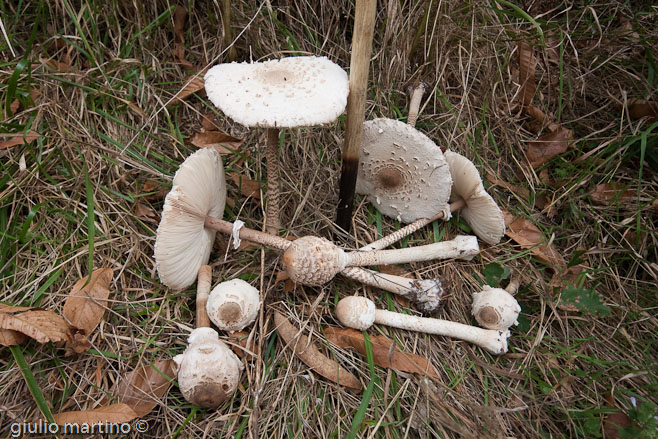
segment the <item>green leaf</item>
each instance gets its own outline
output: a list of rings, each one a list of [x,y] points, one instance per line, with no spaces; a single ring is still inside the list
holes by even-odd
[[[581,311],[586,313],[606,315],[610,313],[610,308],[604,304],[602,302],[598,293],[594,290],[582,288],[577,288],[571,285],[569,287],[563,290],[561,297],[565,303],[573,305]]]
[[[492,287],[498,287],[503,280],[509,278],[511,271],[506,265],[504,267],[497,263],[493,262],[488,264],[484,268],[483,273],[485,277],[487,284]]]

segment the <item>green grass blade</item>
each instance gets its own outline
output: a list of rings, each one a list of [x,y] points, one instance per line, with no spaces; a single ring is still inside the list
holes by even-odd
[[[24,357],[20,346],[10,346],[11,352],[23,375],[29,390],[34,400],[42,413],[48,422],[54,423],[54,419],[50,407],[43,394],[37,381]]]

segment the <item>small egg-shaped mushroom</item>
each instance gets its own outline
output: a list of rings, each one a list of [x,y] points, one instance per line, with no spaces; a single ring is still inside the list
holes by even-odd
[[[513,325],[518,325],[517,317],[522,309],[514,297],[506,290],[485,285],[482,292],[473,293],[472,313],[479,324],[484,328],[502,330],[506,330]]]
[[[212,329],[203,327],[193,330],[188,339],[189,346],[183,354],[173,357],[178,369],[178,381],[180,390],[187,401],[193,404],[208,408],[215,408],[228,399],[234,394],[238,386],[243,365],[229,347],[219,340],[218,333]]]
[[[219,328],[223,330],[233,332],[241,330],[255,321],[261,304],[259,294],[259,290],[243,280],[239,279],[233,279],[219,284],[212,290],[208,299],[206,306],[207,313],[211,321]]]

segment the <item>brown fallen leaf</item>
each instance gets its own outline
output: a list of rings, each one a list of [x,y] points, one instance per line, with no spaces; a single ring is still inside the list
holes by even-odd
[[[173,15],[174,27],[174,46],[172,51],[175,59],[180,63],[183,68],[187,70],[193,70],[194,66],[185,58],[185,39],[184,35],[185,29],[185,23],[187,19],[188,13],[187,9],[180,5],[176,5]]]
[[[236,138],[220,131],[205,131],[207,132],[197,133],[190,137],[185,139],[185,143],[191,144],[199,148],[214,147],[219,153],[224,155],[233,153],[240,148],[244,141],[244,139]]]
[[[207,131],[219,131],[221,130],[219,126],[214,120],[214,113],[210,112],[208,112],[202,116],[201,125],[202,123],[202,128]]]
[[[138,368],[128,373],[118,381],[113,392],[118,401],[125,404],[130,407],[137,417],[142,417],[150,413],[161,400],[168,391],[177,374],[174,371],[174,364],[172,360],[158,360],[151,365]]]
[[[248,345],[248,340],[249,332],[245,331],[239,331],[228,335],[228,339],[231,344],[232,342],[231,349],[241,358],[245,358],[248,360],[255,360],[259,357],[258,346],[255,339]]]
[[[415,373],[439,379],[438,373],[436,369],[429,360],[418,355],[405,352],[398,349],[393,341],[384,336],[370,336],[374,363],[380,367],[394,369],[399,371]],[[362,333],[350,328],[336,328],[330,327],[325,330],[325,335],[331,343],[342,348],[353,349],[357,350],[362,355],[366,355],[365,339]]]
[[[86,277],[81,279],[75,283],[67,298],[63,307],[63,316],[75,327],[82,330],[86,336],[90,335],[100,322],[105,313],[107,306],[107,300],[110,293],[109,288],[113,275],[113,270],[110,268],[101,268],[93,271],[90,277]]]
[[[520,245],[523,249],[528,249],[532,248],[532,253],[543,261],[549,263],[555,270],[566,265],[563,258],[548,241],[543,235],[541,231],[530,221],[520,217],[515,217],[508,213],[504,212],[506,229],[505,234]]]
[[[9,109],[11,114],[15,114],[22,109],[26,109],[24,106],[23,108],[19,99],[14,99],[10,105]],[[32,101],[36,101],[40,94],[40,90],[33,89],[29,91],[30,98],[31,96]],[[9,115],[9,114],[3,110],[2,113],[2,120],[6,119]]]
[[[31,142],[37,139],[42,136],[40,134],[34,131],[28,131],[28,132],[15,135],[7,135],[12,137],[8,140],[0,142],[0,150],[15,146],[26,144]]]
[[[274,321],[278,335],[279,335],[287,345],[293,344],[292,349],[296,356],[316,373],[331,381],[356,390],[361,390],[362,386],[358,379],[333,360],[328,358],[319,351],[313,342],[311,342],[307,336],[300,334],[298,328],[294,327],[281,313],[274,311]]]
[[[634,120],[640,119],[644,117],[648,117],[650,123],[658,121],[658,101],[649,101],[641,99],[632,99],[628,101],[629,117]]]
[[[54,422],[61,426],[68,424],[84,424],[89,425],[97,423],[123,423],[128,422],[138,417],[131,407],[123,403],[118,403],[107,406],[99,407],[95,409],[82,411],[71,411],[53,414]]]
[[[185,79],[183,88],[177,92],[171,100],[167,105],[167,107],[177,104],[181,102],[193,94],[197,93],[201,94],[205,94],[205,90],[204,77],[206,71],[204,70],[196,74],[191,75]]]
[[[486,178],[489,182],[493,184],[503,188],[514,194],[519,198],[527,201],[530,197],[530,193],[528,189],[509,183],[501,179],[490,173],[487,173]]]
[[[5,346],[9,346],[18,345],[24,343],[28,338],[26,335],[17,331],[5,329],[0,329],[0,345]]]
[[[0,304],[0,312],[3,313],[12,314],[39,309],[36,307],[17,306],[2,304]]]
[[[142,189],[142,193],[150,193],[149,195],[145,195],[139,198],[149,201],[158,201],[164,199],[169,191],[167,187],[156,181],[149,179],[144,182]]]
[[[605,414],[602,423],[603,438],[608,439],[618,439],[621,437],[619,433],[619,428],[626,428],[632,426],[632,421],[628,415],[619,409],[617,411]],[[611,406],[616,408],[617,407],[613,396],[609,391],[605,396],[606,402]]]
[[[536,91],[535,70],[537,62],[534,56],[532,46],[524,42],[519,42],[517,46],[518,51],[519,73],[519,81],[521,85],[519,93],[519,100],[524,108],[530,105],[534,97]]]
[[[526,153],[528,160],[533,168],[538,168],[554,157],[565,152],[573,141],[573,132],[560,126],[556,130],[548,133],[538,138],[537,140],[530,143]]]
[[[246,197],[251,197],[258,200],[260,199],[260,184],[242,175],[235,173],[230,173],[231,178],[235,184],[239,187],[241,193]]]
[[[137,218],[147,221],[153,222],[155,223],[159,223],[160,218],[152,209],[137,201],[133,204],[133,212]]]
[[[67,341],[70,339],[72,333],[71,329],[65,320],[59,315],[53,311],[49,310],[35,310],[17,314],[0,313],[0,329],[6,329],[16,331],[24,334],[40,343]]]
[[[626,202],[632,200],[635,196],[634,192],[627,189],[627,186],[621,183],[612,182],[597,185],[595,189],[590,196],[593,202],[600,205],[608,205],[615,201],[622,201]]]

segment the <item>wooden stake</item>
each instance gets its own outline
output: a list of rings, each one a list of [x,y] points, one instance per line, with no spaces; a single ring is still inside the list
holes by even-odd
[[[367,85],[376,11],[376,0],[356,0],[354,31],[350,65],[349,90],[347,109],[346,131],[342,154],[342,164],[336,224],[346,231],[350,230],[353,209],[355,186],[357,177],[361,142],[362,142]]]
[[[196,302],[196,328],[206,327],[210,327],[210,321],[206,309],[206,305],[211,287],[212,274],[211,267],[207,265],[202,265],[199,270],[198,274]]]

